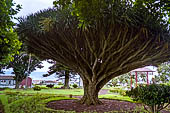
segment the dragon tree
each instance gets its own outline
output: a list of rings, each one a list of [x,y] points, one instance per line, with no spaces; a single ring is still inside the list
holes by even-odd
[[[113,78],[128,72],[134,69],[150,65],[156,65],[169,60],[170,56],[169,38],[168,17],[164,17],[165,13],[169,13],[166,10],[166,3],[155,2],[148,0],[148,2],[138,0],[134,1],[128,0],[116,0],[112,1],[104,0],[89,2],[82,0],[78,1],[74,0],[68,4],[70,5],[61,6],[56,4],[56,8],[43,10],[20,19],[20,22],[17,29],[20,36],[25,42],[28,47],[28,51],[43,59],[52,59],[58,63],[68,67],[78,73],[83,80],[84,96],[78,101],[83,104],[92,105],[102,104],[98,97],[98,93],[105,84]]]

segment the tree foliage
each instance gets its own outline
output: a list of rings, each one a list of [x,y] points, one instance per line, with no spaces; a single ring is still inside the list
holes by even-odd
[[[19,48],[20,50],[21,42],[19,42],[18,37],[16,32],[14,32],[13,26],[15,25],[13,21],[12,23],[12,19],[13,19],[15,14],[17,14],[21,7],[19,6],[21,5],[17,5],[15,10],[13,7],[16,5],[13,2],[13,0],[1,0],[0,3],[0,7],[1,5],[0,10],[0,54],[1,52],[0,59],[0,65],[5,64],[3,63],[7,63],[13,60],[13,56],[18,53]]]
[[[49,9],[38,12],[20,20],[18,27],[18,32],[23,39],[24,37],[30,52],[44,59],[51,59],[62,65],[66,66],[75,71],[79,74],[83,81],[84,91],[84,95],[80,101],[80,103],[88,104],[88,105],[101,103],[98,98],[98,93],[105,84],[113,78],[128,72],[134,69],[150,65],[156,65],[169,60],[170,56],[169,41],[168,21],[164,20],[165,16],[161,16],[164,12],[162,4],[157,4],[154,2],[142,3],[138,0],[134,2],[130,0],[116,0],[109,2],[104,0],[96,1],[98,0],[90,1],[81,0],[77,3],[87,3],[84,8],[88,7],[89,11],[83,13],[83,5],[77,5],[73,2],[65,8],[64,6],[58,5],[57,9]],[[155,11],[158,6],[156,5],[162,6]],[[91,11],[95,11],[96,17]],[[80,10],[76,8],[80,6]],[[77,10],[77,13],[73,12]]]
[[[58,79],[59,78],[60,78],[64,76],[65,80],[64,84],[64,88],[69,88],[69,82],[70,78],[74,76],[75,72],[74,74],[74,71],[67,67],[62,65],[63,64],[58,64],[54,61],[48,61],[48,63],[54,64],[48,68],[50,69],[48,72],[48,74],[45,74],[42,76],[46,77],[51,75],[55,73]]]
[[[42,68],[43,66],[42,67],[42,62],[36,57],[32,55],[30,59],[30,57],[29,54],[25,53],[20,53],[19,55],[15,55],[14,58],[14,60],[7,65],[6,69],[11,68],[13,68],[13,70],[12,74],[16,75],[15,76],[14,78],[16,82],[16,88],[19,88],[19,85],[22,81],[23,80],[28,76],[32,73],[31,72],[35,71],[37,67],[38,68]]]
[[[153,113],[157,113],[168,106],[170,103],[170,86],[154,84],[150,84],[152,85],[141,86],[143,85],[136,87],[136,88],[126,92],[127,95],[133,98],[134,101],[138,101],[143,103],[145,105],[145,109],[149,112]],[[148,108],[146,106],[147,104]]]
[[[143,25],[152,25],[149,27],[158,27],[160,26],[160,22],[163,24],[167,24],[167,20],[168,18],[168,24],[170,21],[169,22],[170,10],[170,5],[168,0],[121,0],[88,0],[90,1],[84,0],[56,0],[53,2],[56,7],[61,7],[65,9],[67,9],[71,7],[72,15],[76,15],[81,23],[85,23],[86,25],[91,24],[92,24],[97,21],[106,16],[109,14],[114,18],[117,19],[114,17],[120,17],[118,21],[123,22],[124,24],[125,21],[129,24],[137,25],[143,23]],[[155,21],[150,21],[154,19],[157,19],[158,23],[155,23]],[[144,19],[143,17],[147,17],[146,16],[148,17]],[[162,17],[168,17],[166,18],[164,18]]]
[[[164,62],[166,63],[162,63],[162,64],[158,66],[157,70],[158,72],[158,76],[156,76],[160,78],[158,79],[163,83],[165,83],[169,81],[170,79],[170,63],[168,62]]]

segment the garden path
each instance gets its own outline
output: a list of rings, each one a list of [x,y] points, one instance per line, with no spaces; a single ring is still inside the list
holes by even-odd
[[[102,89],[99,91],[99,95],[102,95],[109,94],[109,90],[107,89]],[[83,96],[73,96],[73,98],[81,98]]]

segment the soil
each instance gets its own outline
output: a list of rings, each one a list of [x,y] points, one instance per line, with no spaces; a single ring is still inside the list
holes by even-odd
[[[80,112],[96,112],[98,113],[111,112],[118,111],[118,113],[123,113],[127,112],[129,113],[133,113],[136,107],[140,108],[141,106],[141,104],[138,104],[124,101],[114,100],[105,99],[101,99],[101,100],[103,104],[99,105],[93,105],[89,106],[80,104],[75,101],[77,100],[62,100],[49,102],[46,106],[46,107],[51,108],[57,110],[71,111],[75,111],[79,113]],[[99,93],[99,95],[103,94],[107,94],[108,92],[108,90],[101,90]],[[168,111],[162,110],[161,113],[170,113],[170,111]],[[72,96],[75,97],[80,98],[83,96]],[[135,113],[137,113],[136,111]]]
[[[78,103],[74,100],[67,100],[53,101],[48,103],[47,106],[49,108],[55,109],[56,110],[73,111],[78,112],[76,113],[83,112],[96,112],[98,113],[111,112],[113,113],[118,111],[118,113],[133,113],[136,107],[140,108],[141,106],[141,104],[138,104],[129,102],[114,100],[105,99],[101,99],[101,100],[103,104],[99,105],[93,105],[89,106],[80,104]],[[170,111],[168,111],[162,110],[161,113],[170,113]],[[140,111],[136,112],[134,113],[137,113]],[[144,113],[142,112],[140,112],[140,113]]]

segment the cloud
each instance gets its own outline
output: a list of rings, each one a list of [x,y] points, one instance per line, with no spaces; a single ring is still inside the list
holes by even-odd
[[[21,10],[17,15],[17,17],[26,16],[30,14],[34,13],[40,10],[50,8],[48,7],[53,7],[53,1],[55,0],[14,0],[15,3],[18,4],[22,5],[22,9]]]
[[[40,69],[38,69],[37,67],[36,72],[46,72],[50,69],[47,68],[53,65],[48,63],[49,62],[43,61],[43,65],[44,67]]]

